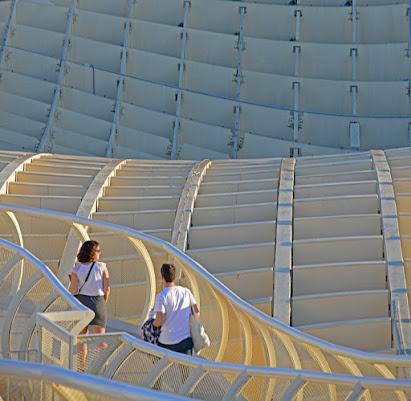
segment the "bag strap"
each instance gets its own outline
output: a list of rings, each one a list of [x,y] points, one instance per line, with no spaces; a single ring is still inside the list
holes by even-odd
[[[80,293],[80,292],[84,286],[88,279],[90,275],[92,269],[95,263],[96,262],[93,262],[89,270],[85,280],[83,284],[77,292],[79,295]]]

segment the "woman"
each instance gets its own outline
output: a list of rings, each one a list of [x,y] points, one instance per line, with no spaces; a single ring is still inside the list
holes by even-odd
[[[106,303],[109,297],[110,291],[109,277],[108,270],[105,263],[98,261],[101,252],[99,242],[90,240],[83,243],[77,257],[79,263],[74,266],[72,273],[70,291],[85,306],[94,311],[95,315],[94,319],[89,323],[93,333],[100,334],[105,333],[106,322],[107,320]],[[78,349],[80,365],[80,370],[84,371],[87,352],[87,344],[81,344]],[[97,345],[100,353],[107,345],[104,343]],[[88,326],[87,326],[78,334],[88,334]]]

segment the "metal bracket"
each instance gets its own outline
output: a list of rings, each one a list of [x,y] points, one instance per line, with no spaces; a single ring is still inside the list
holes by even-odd
[[[294,127],[294,111],[290,111],[290,112],[288,120],[287,127],[292,128]],[[298,112],[298,129],[301,129],[303,124],[304,114],[304,112]]]
[[[237,107],[235,104],[233,107],[233,112],[235,115]],[[239,105],[238,108],[239,113],[241,113],[242,109],[241,105]]]
[[[349,20],[352,21],[353,21],[353,14],[352,10],[349,14]],[[358,10],[356,13],[356,17],[355,19],[357,22],[360,18],[360,17]]]
[[[358,86],[356,85],[351,85],[350,88],[350,92],[352,93],[354,89],[355,89],[355,90],[358,95]]]
[[[301,14],[300,15],[301,18],[303,15],[302,10],[300,10],[296,9],[294,13],[294,16],[297,17],[297,13]]]
[[[238,132],[238,149],[242,149],[244,144],[245,138],[245,133],[243,132]]]
[[[350,56],[353,56],[354,51],[355,53],[355,55],[358,56],[358,48],[350,48]]]
[[[300,55],[301,53],[301,46],[293,46],[293,53],[296,53],[297,48],[299,52]]]

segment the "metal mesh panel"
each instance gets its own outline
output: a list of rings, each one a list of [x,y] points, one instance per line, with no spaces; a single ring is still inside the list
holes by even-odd
[[[199,382],[196,386],[191,395],[192,397],[208,401],[221,401],[231,384],[235,379],[236,375],[227,375],[217,372],[208,372]]]
[[[245,399],[249,401],[259,401],[266,393],[268,389],[267,386],[269,381],[270,380],[262,377],[254,377],[249,379],[245,385],[241,390],[235,399],[237,401],[242,401]]]
[[[87,372],[91,370],[94,364],[100,363],[104,367],[108,367],[108,357],[107,353],[102,354],[106,348],[116,348],[119,344],[118,336],[107,335],[101,334],[103,335],[83,335],[77,336],[77,346],[74,350],[74,369]]]
[[[292,381],[288,379],[278,378],[276,379],[270,379],[269,383],[272,387],[271,396],[271,398],[267,398],[270,400],[277,401],[281,399],[281,397],[287,388],[291,383]]]
[[[314,398],[320,401],[327,401],[333,399],[336,392],[335,386],[330,386],[325,384],[312,382],[308,382],[298,394],[299,396],[302,395],[302,400],[310,400]],[[296,397],[297,400],[300,397]]]
[[[406,400],[410,399],[411,395],[411,391],[392,391],[370,389],[365,391],[359,399],[361,401],[367,401],[371,396],[372,401],[391,401]],[[368,396],[367,398],[367,394],[369,394]]]
[[[138,385],[142,382],[144,378],[147,374],[154,366],[158,362],[160,358],[137,350],[135,350],[128,355],[119,368],[113,378],[116,380],[131,384]]]
[[[41,329],[41,351],[42,349],[41,358],[43,363],[68,369],[70,368],[71,347],[69,337],[64,335],[60,332],[53,332],[43,326],[42,325]]]

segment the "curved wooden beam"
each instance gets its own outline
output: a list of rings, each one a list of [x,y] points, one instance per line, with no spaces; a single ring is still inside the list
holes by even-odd
[[[290,326],[291,314],[291,280],[292,258],[293,220],[293,199],[295,158],[284,158],[281,164],[279,185],[277,207],[276,236],[274,268],[273,317]]]
[[[406,282],[403,257],[402,252],[397,210],[393,185],[393,181],[389,165],[384,151],[378,150],[372,150],[370,153],[372,157],[378,183],[378,191],[382,221],[382,226],[384,249],[384,253],[387,269],[388,288],[390,293],[391,303],[391,318],[393,322],[393,330],[395,330],[395,309],[394,302],[399,301],[398,305],[401,323],[402,331],[401,329],[405,350],[401,351],[405,353],[411,350],[411,336],[410,315]],[[398,350],[402,346],[396,344]]]
[[[107,161],[109,162],[100,170],[91,183],[84,196],[75,215],[88,218],[96,211],[99,198],[104,195],[104,190],[109,184],[110,178],[115,175],[117,169],[121,167],[127,160],[117,160],[115,159]],[[80,235],[75,229],[71,229],[69,233],[63,253],[60,262],[57,276],[64,285],[68,285],[68,275],[75,261],[78,249],[82,240],[89,240],[88,236]]]

